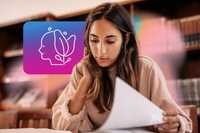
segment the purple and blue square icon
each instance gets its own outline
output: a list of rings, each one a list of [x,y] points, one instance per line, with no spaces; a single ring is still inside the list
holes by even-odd
[[[50,22],[40,21],[31,21],[33,22],[28,22],[24,24],[23,31],[23,68],[26,73],[31,74],[69,74],[72,72],[73,66],[79,62],[82,58],[84,53],[84,36],[85,22],[81,21],[69,21],[65,22],[65,21],[60,22],[54,21]]]

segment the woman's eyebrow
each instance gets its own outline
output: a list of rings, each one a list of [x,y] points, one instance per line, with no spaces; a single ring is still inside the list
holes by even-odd
[[[98,38],[98,36],[94,34],[89,34],[90,36]]]
[[[106,38],[116,38],[118,36],[114,35],[110,35],[106,36]]]

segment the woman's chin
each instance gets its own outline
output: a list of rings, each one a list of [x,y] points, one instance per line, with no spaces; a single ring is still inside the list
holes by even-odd
[[[109,67],[111,65],[109,64],[103,63],[99,63],[97,64],[101,67]]]
[[[99,66],[104,68],[112,66],[112,64],[108,63],[97,63]]]

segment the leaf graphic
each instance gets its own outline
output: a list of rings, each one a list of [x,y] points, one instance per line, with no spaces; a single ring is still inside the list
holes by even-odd
[[[71,61],[71,60],[70,56],[67,60],[67,62]]]
[[[71,61],[71,57],[68,57],[66,61],[63,63],[65,64]]]
[[[61,56],[59,55],[55,55],[55,59],[59,61],[63,61]]]
[[[67,54],[69,47],[67,41],[64,36],[60,30],[56,29],[54,32],[54,40],[55,38],[54,42],[54,46],[57,53],[58,54],[63,58],[61,60],[64,64],[65,60],[65,56],[64,58],[65,54],[66,52]]]
[[[75,49],[76,36],[75,35],[71,35],[67,40],[69,46],[69,50],[65,53],[65,57],[67,57],[71,55],[71,53],[72,55]]]

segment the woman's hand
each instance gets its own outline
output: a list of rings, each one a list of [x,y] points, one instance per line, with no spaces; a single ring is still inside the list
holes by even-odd
[[[87,65],[85,64],[84,64],[81,66],[83,75],[78,84],[76,93],[75,94],[72,98],[69,103],[69,111],[73,114],[75,114],[79,112],[83,107],[87,99],[88,90],[90,89],[92,82],[92,77],[90,73]]]
[[[89,73],[89,65],[85,63],[84,64],[82,67],[83,77],[81,78],[84,78],[85,82],[91,84],[92,80],[92,76],[90,71]]]
[[[178,133],[180,126],[180,119],[178,115],[180,115],[175,111],[167,111],[169,112],[165,112],[163,116],[164,123],[156,126],[157,129],[159,133]]]

